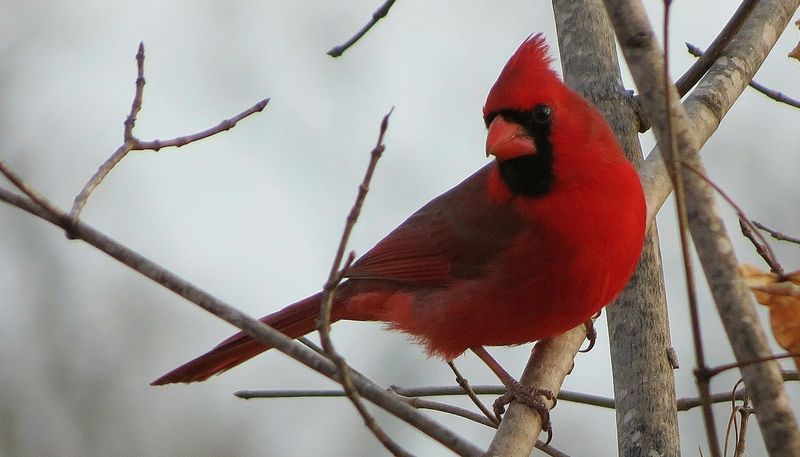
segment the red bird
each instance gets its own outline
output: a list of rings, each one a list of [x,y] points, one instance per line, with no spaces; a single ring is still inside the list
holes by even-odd
[[[350,267],[334,298],[331,320],[383,321],[391,328],[408,334],[425,347],[428,354],[451,360],[470,348],[483,351],[482,346],[516,345],[555,336],[585,322],[620,293],[638,262],[645,232],[645,200],[637,173],[624,156],[604,117],[587,101],[563,84],[549,67],[551,59],[541,33],[526,39],[510,59],[489,93],[482,113],[488,129],[486,153],[496,159],[418,210]],[[270,348],[239,332],[205,354],[158,378],[152,385],[200,381],[238,365]],[[315,330],[320,307],[320,292],[261,319],[265,323],[294,339]]]

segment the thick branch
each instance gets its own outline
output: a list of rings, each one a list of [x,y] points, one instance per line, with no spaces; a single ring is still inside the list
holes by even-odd
[[[716,304],[738,361],[770,356],[767,340],[756,313],[752,296],[737,276],[736,269],[737,262],[723,223],[715,208],[713,189],[693,173],[684,169],[681,173],[685,184],[689,227]],[[702,172],[703,168],[697,153],[702,143],[687,110],[681,104],[675,87],[670,83],[670,112],[672,131],[666,127],[668,122],[665,106],[663,56],[640,1],[606,1],[606,6],[622,49],[640,92],[642,105],[653,128],[667,167],[673,167],[672,151],[665,147],[670,141],[670,134],[674,137],[675,153],[680,155],[680,159]],[[758,413],[760,427],[769,453],[773,456],[800,455],[800,435],[784,389],[778,363],[766,362],[741,368],[743,378]],[[788,22],[791,13],[797,9],[800,0],[761,1],[742,28],[743,31],[760,30],[765,55],[782,29]],[[736,49],[742,43],[738,36],[732,42],[728,49]],[[696,93],[705,90],[702,82]],[[737,66],[745,66],[744,62],[736,62]]]
[[[572,370],[573,360],[586,336],[586,330],[583,324],[558,337],[538,342],[534,347],[527,365],[520,379],[521,383],[558,393],[567,374]],[[529,456],[541,431],[541,418],[535,410],[523,404],[512,401],[487,452],[487,457],[525,457]]]
[[[750,13],[758,0],[744,0],[737,9],[721,31],[708,48],[708,52],[701,58],[696,61],[675,83],[678,91],[681,96],[685,95],[701,78],[708,70],[715,61],[719,58],[723,51]]]
[[[772,99],[796,108],[800,108],[800,100],[795,99],[788,96],[779,91],[769,88],[766,86],[751,79],[749,86]],[[686,44],[688,52],[696,57],[705,57],[708,53],[708,51],[704,52],[698,47],[688,42]]]
[[[667,356],[671,344],[663,275],[656,226],[651,223],[638,267],[627,287],[616,301],[606,309],[616,405],[616,420],[619,455],[647,455],[676,456],[680,453],[673,369]],[[613,32],[601,0],[553,0],[565,79],[569,85],[595,104],[603,113],[611,125],[628,158],[636,165],[641,165],[643,158],[638,138],[638,117],[622,84]]]
[[[724,58],[718,59],[703,79],[684,101],[684,106],[693,126],[693,132],[701,147],[716,130],[722,119],[745,89],[785,28],[791,16],[800,4],[800,0],[771,0],[758,2],[747,21],[723,53]],[[661,156],[660,150],[656,146],[648,155],[639,171],[647,197],[648,220],[652,220],[672,190],[672,186]]]

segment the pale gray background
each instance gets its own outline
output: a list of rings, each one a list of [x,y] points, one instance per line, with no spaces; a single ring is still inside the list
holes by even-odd
[[[212,1],[0,1],[0,156],[59,206],[66,207],[94,170],[121,142],[122,122],[129,109],[135,75],[134,54],[140,40],[147,46],[145,99],[136,132],[142,139],[166,138],[202,130],[266,97],[273,97],[267,109],[230,132],[185,148],[131,154],[95,193],[84,212],[85,220],[123,243],[251,314],[261,316],[318,289],[324,281],[341,229],[376,136],[380,117],[394,105],[386,149],[351,246],[360,254],[422,204],[484,164],[481,105],[504,62],[528,34],[543,30],[555,48],[555,33],[549,1],[399,0],[387,19],[339,61],[324,54],[362,26],[379,2]],[[228,337],[232,328],[84,244],[66,240],[60,231],[15,209],[0,204],[0,454],[7,456],[58,456],[385,455],[346,401],[325,399],[242,401],[230,394],[241,388],[332,388],[332,383],[274,352],[201,385],[149,388],[150,380]],[[799,112],[748,90],[704,150],[711,174],[755,219],[800,235],[798,171]],[[406,385],[452,384],[452,374],[440,361],[427,358],[401,335],[381,331],[378,324],[345,323],[335,326],[334,339],[350,362],[379,383]],[[575,456],[616,454],[613,411],[561,402],[553,414],[556,446]],[[695,396],[692,350],[672,207],[660,217],[675,346],[683,366],[676,374],[679,396]],[[707,47],[738,1],[675,2],[671,45],[676,76],[693,61],[684,51],[683,40]],[[597,349],[579,357],[563,388],[603,395],[613,392],[604,320]],[[800,97],[798,64],[783,57],[799,38],[795,29],[787,31],[758,75],[759,81]],[[441,446],[375,409],[379,422],[408,449],[420,455],[449,455]],[[703,288],[703,324],[711,364],[730,362],[733,355]],[[683,453],[694,456],[704,441],[698,410],[681,415]],[[480,446],[488,444],[492,430],[432,413]],[[456,361],[473,383],[495,383],[491,373],[469,355]],[[520,373],[530,348],[492,350],[512,373]],[[787,268],[800,265],[799,247],[774,243]],[[733,371],[713,380],[714,391],[729,390],[738,376]],[[740,258],[758,261],[748,243],[733,233]],[[752,425],[751,455],[761,455],[757,426]],[[649,1],[655,20],[660,21],[661,1]],[[796,383],[787,387],[797,405],[800,389]],[[721,428],[729,408],[716,407]],[[725,209],[731,232],[738,230],[731,212]]]

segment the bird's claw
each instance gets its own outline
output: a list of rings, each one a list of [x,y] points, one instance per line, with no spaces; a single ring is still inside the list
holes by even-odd
[[[591,319],[587,320],[584,324],[586,331],[586,338],[589,343],[587,348],[578,351],[582,353],[586,353],[590,351],[595,345],[597,337],[597,332],[594,326],[594,322],[593,320],[599,317],[601,312],[599,310]]]
[[[525,385],[515,381],[508,387],[508,390],[493,403],[493,410],[499,421],[505,412],[505,405],[508,405],[511,401],[515,400],[526,405],[538,413],[541,419],[541,427],[542,431],[546,431],[548,435],[546,444],[550,443],[553,433],[550,418],[550,410],[542,397],[546,399],[554,402],[553,406],[554,408],[557,401],[553,391],[546,389],[541,389]]]

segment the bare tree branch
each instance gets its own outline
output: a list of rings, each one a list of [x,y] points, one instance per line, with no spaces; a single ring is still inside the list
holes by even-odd
[[[772,271],[782,278],[784,277],[784,270],[778,261],[777,257],[767,241],[758,231],[756,227],[741,207],[717,184],[709,177],[700,171],[696,169],[690,164],[684,163],[685,167],[697,175],[717,192],[736,212],[740,222],[740,227],[744,236],[749,239],[754,246],[757,252],[770,267]]]
[[[686,185],[689,225],[699,257],[736,356],[740,361],[769,356],[769,346],[755,310],[752,297],[735,273],[737,263],[723,224],[715,209],[713,190],[692,172],[684,171],[682,177]],[[663,55],[647,20],[642,2],[632,0],[622,1],[606,1],[606,6],[622,49],[641,94],[642,105],[654,129],[666,167],[671,168],[673,161],[667,146],[666,114],[663,109],[665,96]],[[800,435],[785,392],[777,363],[758,363],[740,369],[759,416],[759,423],[769,455],[800,455]],[[742,41],[750,38],[749,33],[760,33],[760,45],[749,48],[751,57],[742,59],[751,62],[753,69],[758,65],[752,59],[763,58],[792,14],[800,4],[800,0],[766,1],[760,2],[742,27],[743,37],[736,36],[727,49],[735,51]],[[670,117],[674,129],[675,144],[682,161],[686,161],[699,170],[703,169],[697,152],[703,141],[697,137],[705,135],[703,126],[698,127],[681,104],[674,86],[670,85]],[[747,67],[746,63],[737,61],[737,67]],[[696,92],[705,90],[702,82]]]
[[[767,232],[774,238],[778,240],[786,241],[797,244],[800,244],[800,238],[790,236],[778,231],[776,231],[768,227],[763,224],[756,221],[752,221],[755,226],[759,229]]]
[[[586,329],[584,325],[580,325],[557,337],[538,342],[533,349],[527,365],[520,379],[520,383],[557,393],[567,374],[571,371],[574,359],[586,336]],[[541,418],[538,412],[523,404],[512,401],[490,445],[486,455],[502,457],[529,456],[541,431]]]
[[[427,409],[442,412],[464,418],[488,427],[495,428],[498,426],[484,415],[476,413],[467,409],[445,403],[428,400],[416,397],[408,397],[400,396],[400,398],[407,402],[412,406],[418,409]]]
[[[745,24],[739,31],[724,52],[725,59],[718,59],[694,90],[684,100],[683,104],[691,120],[694,132],[700,145],[704,144],[718,127],[723,118],[747,86],[786,26],[790,18],[797,8],[798,0],[771,0],[758,2]],[[648,220],[652,220],[672,190],[672,185],[662,159],[660,150],[656,147],[648,155],[639,171],[645,191],[648,211]]]
[[[458,386],[462,388],[464,392],[489,421],[492,423],[495,428],[499,425],[500,421],[480,400],[467,379],[463,377],[455,365],[453,361],[448,361],[447,364],[454,373]],[[502,395],[505,392],[501,392]]]
[[[71,222],[63,212],[37,191],[30,186],[7,165],[4,161],[0,160],[0,172],[16,187],[27,196],[34,205],[39,209],[50,216],[55,221],[54,224],[58,225],[68,231],[71,226]],[[22,197],[9,192],[9,194],[21,199]]]
[[[627,287],[606,310],[616,406],[616,430],[619,455],[656,455],[675,456],[679,454],[678,429],[673,369],[668,358],[668,350],[671,346],[667,308],[656,224],[650,224],[639,265]],[[553,0],[565,81],[599,108],[611,125],[628,158],[638,167],[643,161],[637,130],[638,116],[628,94],[623,87],[613,32],[601,0]]]
[[[755,81],[756,80],[752,80],[748,83],[749,86],[774,100],[796,108],[800,108],[800,101],[790,97],[777,90],[771,89],[762,84]],[[699,47],[687,42],[686,45],[689,53],[696,57],[702,57],[706,55]]]
[[[346,396],[344,390],[334,389],[325,390],[309,389],[278,389],[274,390],[242,390],[234,393],[237,397],[245,399],[309,398],[340,398]],[[464,396],[464,391],[456,386],[440,386],[410,387],[390,386],[390,390],[404,397],[455,396]],[[558,397],[559,401],[566,401],[609,409],[615,409],[616,402],[613,398],[571,391],[561,390]],[[712,403],[720,403],[743,399],[745,393],[745,389],[740,389],[735,392],[724,392],[712,394],[710,398]],[[471,387],[477,395],[501,395],[508,389],[501,385],[477,385]],[[700,397],[687,397],[678,399],[675,404],[677,411],[688,411],[701,405]],[[786,372],[784,376],[784,381],[798,381],[797,372]]]
[[[241,120],[254,114],[263,111],[270,99],[264,99],[249,108],[229,119],[223,121],[213,127],[193,134],[182,136],[167,140],[158,140],[144,141],[137,138],[132,132],[135,127],[137,116],[142,107],[145,82],[144,73],[144,63],[145,55],[143,43],[140,43],[136,56],[137,66],[137,77],[135,83],[135,92],[130,111],[124,122],[123,143],[114,152],[98,169],[76,196],[69,217],[76,222],[90,195],[120,161],[126,157],[129,152],[148,150],[157,151],[166,147],[180,147],[209,137],[231,129]]]
[[[383,142],[388,126],[388,120],[393,110],[393,108],[383,117],[376,144],[370,153],[370,160],[354,204],[347,218],[346,222],[329,275],[323,287],[320,311],[319,331],[321,343],[325,352],[336,365],[339,371],[340,382],[345,392],[355,408],[361,416],[365,425],[385,448],[396,456],[411,457],[412,455],[391,438],[377,423],[372,415],[368,411],[351,380],[351,370],[344,358],[336,350],[330,336],[331,314],[334,294],[343,277],[343,271],[348,269],[354,258],[354,254],[350,254],[341,272],[340,270],[350,236],[359,216],[368,191],[370,183],[378,162],[385,148]]]
[[[339,374],[336,365],[328,359],[213,296],[83,222],[78,221],[71,225],[66,213],[59,209],[55,214],[42,208],[32,200],[0,188],[0,200],[12,205],[62,228],[66,227],[75,236],[166,288],[242,330],[255,339],[283,353],[325,376],[338,382]],[[352,382],[360,394],[378,406],[390,412],[400,419],[410,424],[459,455],[466,456],[480,456],[484,453],[478,448],[387,392],[382,388],[360,374],[351,372]]]
[[[739,29],[757,2],[757,0],[744,0],[737,9],[721,31],[708,48],[708,52],[694,63],[675,83],[678,93],[682,96],[686,94],[701,78],[708,71],[711,66],[720,56],[735,34]]]
[[[686,185],[682,172],[684,166],[691,168],[691,164],[682,161],[685,149],[678,149],[672,114],[668,114],[658,127],[664,129],[659,138],[659,146],[668,153],[663,156],[674,188],[680,245],[680,249],[684,272],[684,278],[690,315],[690,325],[695,357],[695,373],[708,445],[712,457],[722,457],[716,431],[715,417],[712,411],[710,377],[697,375],[700,373],[706,373],[708,369],[705,357],[695,277],[690,245],[686,196]],[[662,73],[663,104],[662,108],[666,113],[670,113],[673,93],[670,89],[669,56],[668,49],[664,48],[663,57]],[[664,12],[662,38],[665,43],[669,43],[669,24],[671,0],[664,0]],[[647,17],[636,17],[633,22],[647,23]]]
[[[333,48],[328,51],[327,54],[334,58],[340,56],[358,41],[379,21],[386,16],[396,0],[387,0],[373,13],[369,22],[352,37],[344,43]]]

